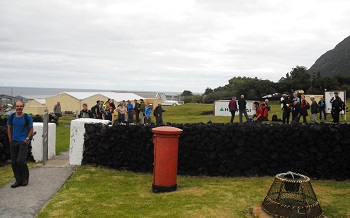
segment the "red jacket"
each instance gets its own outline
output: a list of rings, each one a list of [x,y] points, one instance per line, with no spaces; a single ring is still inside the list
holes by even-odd
[[[263,118],[267,118],[268,116],[268,107],[267,109],[266,107],[262,109],[262,116]]]
[[[258,107],[256,110],[256,119],[258,119],[258,118],[263,116],[263,111],[262,107]]]

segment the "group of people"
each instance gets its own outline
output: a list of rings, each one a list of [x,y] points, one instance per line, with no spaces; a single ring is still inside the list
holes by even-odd
[[[245,99],[244,95],[241,95],[239,100],[237,102],[236,97],[232,97],[232,99],[229,103],[228,107],[231,113],[231,118],[230,122],[233,123],[235,116],[235,114],[238,110],[239,114],[239,122],[242,123],[243,121],[243,116],[245,117],[246,121],[250,121],[250,118],[248,117],[247,110],[247,103]],[[265,101],[260,103],[258,102],[254,102],[254,104],[256,112],[253,117],[254,121],[258,122],[267,121],[268,119],[268,113],[270,109],[269,102],[268,98]]]
[[[83,108],[80,112],[79,117],[82,118],[93,118],[97,119],[110,120],[113,124],[115,121],[121,123],[134,123],[134,115],[135,117],[135,122],[141,124],[151,124],[152,120],[151,116],[152,114],[152,104],[146,104],[144,100],[140,99],[139,101],[135,99],[134,104],[129,100],[120,102],[117,106],[114,99],[108,99],[106,102],[98,100],[94,106],[89,111],[87,103],[83,103]],[[156,119],[156,124],[159,125],[163,124],[163,119],[162,114],[165,110],[162,108],[161,104],[157,104],[159,105],[154,109],[153,114]]]
[[[317,103],[314,96],[310,96],[310,104],[306,99],[305,95],[301,95],[299,99],[297,93],[293,93],[293,98],[286,94],[283,95],[280,100],[282,112],[282,120],[283,124],[290,124],[290,116],[292,115],[291,123],[298,123],[302,117],[302,123],[307,123],[307,118],[310,112],[310,123],[316,123],[318,115],[319,113],[319,121],[326,121],[326,105],[325,100],[322,96]],[[236,97],[233,97],[228,106],[231,113],[231,118],[230,122],[233,123],[235,116],[235,114],[238,110],[239,114],[239,122],[242,123],[243,122],[242,117],[245,116],[246,122],[250,120],[247,114],[247,108],[246,106],[247,102],[242,94],[241,97],[237,102]],[[260,103],[258,102],[254,102],[255,112],[252,119],[256,122],[268,121],[268,114],[270,110],[269,101],[267,98],[265,101]],[[339,123],[339,115],[341,111],[345,109],[345,105],[341,98],[339,97],[338,92],[334,92],[334,96],[330,101],[331,106],[332,104],[331,113],[334,123]]]
[[[302,122],[305,123],[307,122],[307,117],[309,114],[310,109],[310,122],[315,124],[319,113],[319,121],[326,121],[326,104],[325,100],[322,96],[317,103],[314,96],[310,96],[310,103],[305,99],[305,95],[301,95],[301,100],[296,93],[293,95],[293,99],[290,99],[289,95],[283,95],[280,102],[282,110],[282,119],[283,123],[289,123],[290,114],[292,114],[292,122],[298,122],[302,116]],[[339,123],[339,116],[340,112],[344,109],[344,103],[339,96],[338,92],[334,92],[334,95],[331,99],[329,103],[331,104],[331,112],[332,118],[334,123]]]

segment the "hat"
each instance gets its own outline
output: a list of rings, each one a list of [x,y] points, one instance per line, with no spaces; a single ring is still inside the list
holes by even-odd
[[[265,102],[261,102],[260,106],[261,104],[261,106],[265,106]]]
[[[334,94],[338,94],[338,92],[334,92]]]
[[[152,106],[151,102],[148,106]]]

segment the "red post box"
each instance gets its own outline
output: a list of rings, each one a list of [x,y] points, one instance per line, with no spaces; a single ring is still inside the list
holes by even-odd
[[[179,136],[183,130],[173,127],[163,126],[161,127],[153,128],[152,131],[154,134],[153,143],[154,141],[154,167],[153,178],[152,191],[156,193],[165,192],[169,192],[177,190],[177,176],[178,154],[178,146]]]

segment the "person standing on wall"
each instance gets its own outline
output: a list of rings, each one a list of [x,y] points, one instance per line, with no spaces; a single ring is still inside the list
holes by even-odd
[[[161,125],[163,124],[162,113],[166,111],[162,108],[161,104],[157,104],[159,105],[154,109],[154,115],[156,119],[156,125]]]
[[[241,95],[241,97],[238,101],[239,111],[239,119],[241,124],[242,122],[242,117],[243,113],[246,119],[247,122],[249,119],[248,114],[247,116],[246,105],[246,100],[244,99],[244,95]]]
[[[59,116],[60,118],[62,115],[61,107],[60,102],[56,102],[58,103],[54,106],[53,112],[54,110],[55,118],[58,125]]]
[[[237,104],[236,97],[232,97],[232,100],[230,101],[228,106],[231,113],[231,118],[230,123],[233,123],[236,111],[237,111]]]
[[[335,123],[339,123],[339,114],[342,110],[343,101],[341,99],[338,95],[338,92],[334,92],[334,96],[330,101],[330,102],[332,105],[332,110],[331,110],[333,118],[333,122]]]
[[[33,121],[31,116],[27,114],[23,113],[24,103],[20,101],[15,102],[16,112],[10,115],[7,122],[8,128],[8,137],[10,144],[10,152],[12,168],[14,175],[15,179],[16,179],[15,183],[11,185],[11,188],[15,188],[19,186],[26,186],[29,181],[29,170],[26,161],[28,153],[28,144],[33,133]]]

